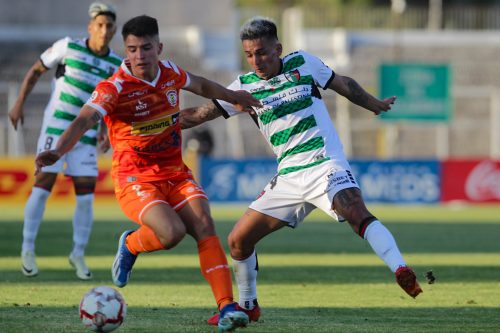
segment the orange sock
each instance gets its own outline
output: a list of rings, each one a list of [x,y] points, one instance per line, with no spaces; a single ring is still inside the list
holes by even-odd
[[[225,305],[233,302],[232,279],[226,256],[219,239],[217,236],[211,236],[198,242],[198,250],[201,269],[203,275],[210,285],[219,309],[223,308]]]
[[[129,235],[126,239],[126,243],[127,247],[132,254],[136,255],[143,252],[151,252],[163,249],[165,248],[157,237],[152,229],[144,225],[143,225],[138,229]]]

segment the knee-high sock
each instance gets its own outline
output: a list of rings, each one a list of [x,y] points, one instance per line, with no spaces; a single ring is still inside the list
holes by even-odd
[[[93,220],[93,208],[94,194],[86,194],[82,195],[76,195],[76,207],[73,218],[73,247],[72,254],[75,256],[83,256],[86,247],[88,243],[92,228]]]
[[[254,302],[257,298],[257,284],[258,262],[257,257],[255,249],[254,252],[247,258],[243,260],[237,260],[233,259],[234,273],[238,288],[239,294],[239,305],[247,309],[252,309],[254,305]]]
[[[405,266],[406,264],[399,250],[395,240],[391,233],[382,223],[377,220],[375,220],[367,226],[364,235],[364,237],[368,242],[374,251],[386,264],[390,268],[392,272],[395,272],[399,266]]]
[[[22,250],[23,252],[35,250],[35,243],[37,236],[40,224],[42,220],[47,200],[51,192],[38,187],[33,187],[30,195],[26,204],[24,213],[23,236]]]
[[[227,304],[233,302],[232,279],[226,256],[219,239],[217,236],[210,236],[198,242],[198,249],[201,272],[210,285],[219,309],[223,307]]]
[[[158,238],[152,229],[147,226],[143,225],[141,227],[129,235],[126,239],[126,245],[129,250],[132,254],[137,255],[144,252],[153,252],[159,250],[163,250],[164,246]]]

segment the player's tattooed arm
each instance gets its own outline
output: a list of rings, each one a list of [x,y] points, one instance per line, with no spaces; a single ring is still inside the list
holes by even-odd
[[[222,115],[221,111],[212,103],[208,103],[201,106],[183,109],[180,113],[180,124],[182,129],[186,129],[191,128],[210,120],[217,118]]]
[[[353,103],[373,112],[377,115],[382,112],[386,112],[391,109],[391,106],[394,102],[396,98],[395,96],[380,100],[370,94],[365,90],[353,79],[346,76],[336,75],[330,84],[329,87],[345,97]]]

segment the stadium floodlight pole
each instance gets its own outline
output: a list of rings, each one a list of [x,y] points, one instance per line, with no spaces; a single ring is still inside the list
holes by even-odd
[[[391,0],[391,10],[393,14],[393,29],[394,33],[393,50],[393,55],[394,61],[400,60],[401,56],[400,44],[401,44],[400,38],[401,26],[401,21],[402,15],[406,8],[406,0]]]
[[[431,30],[441,30],[442,28],[442,16],[443,7],[442,0],[429,0],[428,24],[428,29]]]

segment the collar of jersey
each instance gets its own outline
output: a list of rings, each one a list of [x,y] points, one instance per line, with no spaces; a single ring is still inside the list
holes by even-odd
[[[153,87],[155,87],[160,77],[161,73],[161,67],[160,63],[158,63],[158,67],[159,69],[156,76],[154,80],[150,82],[139,78],[133,75],[130,70],[128,66],[129,62],[128,60],[124,60],[122,63],[121,67],[124,72],[128,75],[149,85]]]

